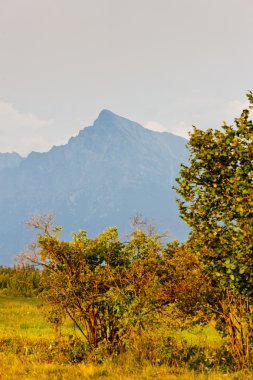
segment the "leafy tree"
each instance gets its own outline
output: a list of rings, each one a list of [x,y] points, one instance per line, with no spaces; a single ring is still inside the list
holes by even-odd
[[[29,259],[43,267],[42,284],[44,289],[41,295],[44,301],[51,306],[50,322],[61,324],[63,316],[67,315],[71,318],[91,350],[106,352],[110,353],[124,349],[130,342],[131,335],[141,334],[143,330],[160,323],[162,318],[170,312],[173,304],[173,318],[182,318],[187,314],[197,315],[199,309],[194,306],[200,301],[204,281],[201,277],[198,264],[193,256],[187,257],[187,250],[176,243],[163,247],[159,235],[145,225],[136,225],[127,242],[123,243],[119,240],[117,229],[112,227],[93,238],[88,238],[85,232],[81,230],[77,233],[72,233],[73,238],[70,242],[60,240],[59,235],[61,228],[52,228],[50,218],[37,216],[28,223],[38,229],[37,244],[32,245],[33,251]]]
[[[187,145],[190,152],[189,165],[182,165],[178,182],[177,192],[181,197],[178,201],[182,218],[191,228],[189,242],[195,250],[204,266],[204,270],[208,273],[216,290],[216,302],[213,307],[217,306],[219,312],[226,324],[227,331],[235,348],[238,352],[235,355],[239,361],[249,360],[249,344],[252,350],[252,333],[250,333],[253,324],[252,313],[253,293],[253,156],[253,124],[250,118],[250,110],[253,106],[253,95],[250,91],[247,96],[250,103],[250,108],[244,110],[239,118],[235,118],[235,125],[224,124],[221,129],[204,131],[194,128]],[[243,334],[250,340],[246,345]]]
[[[135,229],[128,242],[124,244],[119,240],[117,229],[112,227],[93,238],[88,238],[85,232],[81,230],[77,233],[73,233],[73,239],[69,242],[59,240],[60,228],[52,229],[47,218],[37,216],[28,223],[41,231],[38,234],[38,244],[33,245],[33,253],[30,259],[44,268],[42,278],[44,289],[42,296],[45,302],[52,306],[52,321],[61,322],[62,316],[68,315],[72,320],[81,333],[91,349],[97,349],[103,345],[104,351],[111,352],[119,350],[124,347],[131,331],[135,329],[141,329],[147,321],[155,320],[157,311],[161,311],[169,301],[167,293],[162,291],[168,275],[165,266],[161,269],[164,261],[162,255],[162,247],[158,235],[149,233],[143,229]]]

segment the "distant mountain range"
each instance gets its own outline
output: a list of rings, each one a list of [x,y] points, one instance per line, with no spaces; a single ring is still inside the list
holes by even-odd
[[[19,166],[19,165],[23,159],[19,154],[15,153],[0,153],[0,171],[7,168],[14,168]]]
[[[108,226],[117,226],[122,236],[130,231],[130,219],[138,213],[153,221],[159,231],[168,230],[171,239],[185,240],[187,233],[187,227],[179,218],[175,192],[172,188],[178,173],[180,163],[187,160],[186,139],[164,132],[156,132],[146,129],[140,125],[104,109],[92,126],[82,129],[78,136],[71,138],[66,145],[54,147],[47,153],[30,153],[27,158],[22,158],[17,154],[0,154],[0,265],[8,265],[12,263],[11,259],[30,242],[31,232],[27,231],[22,222],[28,219],[36,212],[43,213],[50,209],[54,211],[56,225],[60,224],[64,228],[62,237],[69,239],[71,231],[75,231],[82,227],[91,236],[100,232]]]

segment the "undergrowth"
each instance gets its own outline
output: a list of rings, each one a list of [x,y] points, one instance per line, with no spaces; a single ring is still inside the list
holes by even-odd
[[[197,328],[185,331],[165,329],[165,328],[145,330],[141,332],[133,331],[129,335],[129,342],[125,350],[116,354],[109,356],[101,343],[94,351],[80,338],[69,321],[63,327],[60,335],[56,338],[54,333],[44,321],[42,307],[36,299],[0,298],[0,305],[0,363],[0,379],[58,379],[98,379],[102,378],[127,380],[136,379],[236,379],[252,379],[252,374],[247,370],[238,372],[224,340],[209,325],[206,329]],[[38,324],[39,328],[36,335],[34,324]]]

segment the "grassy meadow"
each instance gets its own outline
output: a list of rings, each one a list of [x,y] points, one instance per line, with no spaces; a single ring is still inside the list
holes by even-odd
[[[214,368],[208,369],[208,360],[214,360],[206,354],[203,360],[207,363],[203,370],[197,371],[182,363],[179,357],[174,359],[172,365],[159,364],[159,353],[156,352],[157,348],[154,344],[156,337],[149,333],[149,341],[145,346],[136,338],[131,349],[116,358],[109,358],[103,361],[95,363],[88,358],[83,362],[79,362],[71,357],[68,348],[70,344],[72,337],[78,335],[70,321],[66,321],[56,341],[54,329],[46,321],[44,317],[45,310],[36,298],[14,297],[0,297],[0,380],[9,379],[99,379],[119,379],[123,380],[140,379],[211,379],[253,379],[253,375],[245,371],[230,373],[226,371],[222,372]],[[195,348],[191,355],[197,357],[204,350],[211,351],[221,347],[222,340],[213,327],[209,326],[203,330],[197,329],[175,334],[175,341],[180,347],[184,344]],[[79,346],[76,346],[77,353],[77,359]],[[181,350],[183,356],[186,352]],[[196,346],[199,350],[196,354]],[[138,351],[139,357],[135,356]]]

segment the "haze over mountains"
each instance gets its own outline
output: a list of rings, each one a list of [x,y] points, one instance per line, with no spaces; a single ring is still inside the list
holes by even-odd
[[[11,257],[14,256],[28,244],[31,236],[22,223],[36,212],[42,213],[52,209],[55,214],[55,223],[64,226],[62,237],[70,239],[70,232],[82,228],[92,235],[99,233],[108,226],[117,226],[122,236],[130,231],[130,220],[137,212],[152,220],[160,231],[169,230],[170,238],[184,240],[187,235],[187,226],[180,220],[175,199],[175,191],[171,188],[178,173],[180,163],[187,161],[186,139],[164,132],[155,132],[144,128],[140,125],[117,115],[104,109],[92,126],[81,130],[78,136],[71,138],[66,145],[52,148],[48,153],[31,153],[25,159],[16,154],[0,154],[0,264],[8,265],[12,264]]]
[[[18,154],[16,153],[0,153],[0,171],[7,168],[13,168],[19,166],[23,158]]]

